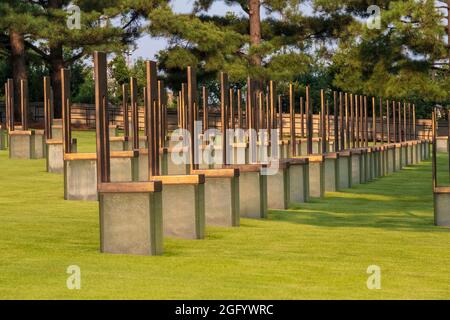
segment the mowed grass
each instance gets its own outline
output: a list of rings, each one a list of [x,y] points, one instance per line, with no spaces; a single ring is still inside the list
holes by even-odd
[[[8,159],[6,151],[0,154],[0,299],[450,299],[450,229],[433,226],[433,208],[431,188],[431,162],[426,162],[372,183],[341,192],[327,194],[326,199],[298,205],[288,211],[271,211],[267,220],[241,219],[241,228],[207,228],[207,239],[195,241],[165,239],[163,256],[152,257],[103,254],[99,253],[98,203],[63,201],[63,176],[46,173],[44,160],[14,161]],[[81,290],[68,290],[66,284],[66,270],[69,265],[78,265],[81,269]],[[365,272],[370,265],[378,265],[381,269],[381,290],[369,290],[365,284],[369,275]],[[81,133],[86,135],[87,146],[92,148],[93,142],[88,133]]]

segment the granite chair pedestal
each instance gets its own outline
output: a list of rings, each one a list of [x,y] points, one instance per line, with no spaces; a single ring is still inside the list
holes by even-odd
[[[67,200],[98,201],[97,186],[97,158],[96,154],[86,153],[69,153],[64,155],[64,198]],[[139,178],[139,151],[123,151],[121,152],[111,152],[111,182],[136,182]]]
[[[52,139],[46,140],[46,164],[47,172],[51,173],[64,174],[64,148],[62,140]],[[75,153],[77,152],[77,139],[72,139],[71,151]]]
[[[151,178],[157,181],[161,181],[163,186],[162,190],[163,208],[162,206],[163,218],[163,223],[164,235],[170,237],[188,239],[204,239],[205,235],[205,179],[204,175],[185,175],[181,176],[156,176]]]
[[[240,191],[240,174],[239,169],[209,169],[205,170],[192,170],[190,174],[199,174],[205,176],[205,213],[206,225],[210,226],[229,227],[236,227],[240,225]]]
[[[339,190],[339,184],[340,176],[339,171],[340,167],[339,162],[339,153],[328,153],[324,155],[324,170],[325,174],[324,178],[325,182],[325,192],[335,192]]]
[[[267,201],[267,176],[261,173],[263,165],[254,164],[254,165],[249,164],[247,165],[238,165],[226,166],[229,168],[238,169],[240,173],[239,180],[239,205],[240,217],[249,218],[262,219],[267,218],[267,210],[268,206]]]
[[[120,254],[141,255],[161,255],[163,252],[163,225],[162,202],[162,183],[158,181],[154,182],[114,183],[103,183],[98,187],[99,199],[100,225],[100,251],[103,253]]]
[[[434,187],[434,211],[435,225],[438,226],[450,227],[450,187]]]
[[[339,151],[338,164],[338,190],[341,190],[351,188],[352,184],[352,162],[351,151],[349,150]]]
[[[20,130],[16,130],[9,133],[9,157],[12,159],[41,159],[45,157],[46,150],[45,143],[45,136],[43,130],[30,130],[26,131]]]

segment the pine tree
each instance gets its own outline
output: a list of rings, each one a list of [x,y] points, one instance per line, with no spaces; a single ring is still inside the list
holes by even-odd
[[[315,63],[316,49],[322,47],[352,19],[349,15],[325,17],[306,15],[300,11],[301,0],[268,0],[264,1],[242,0],[225,0],[225,4],[238,4],[246,15],[240,16],[230,12],[223,16],[208,15],[208,11],[213,3],[219,0],[197,0],[192,14],[175,14],[166,8],[154,11],[150,18],[152,23],[148,31],[154,36],[169,38],[169,47],[160,53],[158,58],[160,66],[165,72],[170,86],[179,91],[177,83],[183,80],[181,71],[189,64],[198,67],[200,80],[206,82],[217,77],[218,71],[227,71],[234,82],[245,82],[247,76],[262,80],[273,79],[286,82],[294,79],[310,70],[310,65]],[[274,15],[260,20],[258,10],[259,6]]]
[[[162,3],[166,3],[166,0],[152,0],[148,1],[132,0],[107,0],[99,1],[77,0],[73,1],[65,0],[31,1],[19,0],[8,0],[3,5],[3,10],[8,11],[6,17],[0,24],[7,24],[15,27],[18,23],[17,19],[22,17],[20,33],[23,37],[25,46],[38,54],[48,67],[50,71],[55,100],[55,117],[59,117],[61,113],[61,80],[60,69],[67,67],[91,54],[95,50],[107,50],[111,52],[119,52],[131,44],[139,36],[142,17],[148,15],[150,11]],[[67,23],[70,15],[66,10],[69,5],[78,5],[81,11],[81,21],[80,28],[69,28]],[[15,68],[14,75],[19,71]]]
[[[405,1],[386,1],[381,8],[381,29],[369,29],[364,20],[355,20],[349,27],[345,37],[342,37],[337,51],[333,58],[334,83],[339,89],[370,95],[380,96],[399,100],[413,98],[419,103],[425,103],[429,104],[433,102],[444,101],[448,98],[448,82],[443,75],[442,65],[441,61],[447,57],[447,47],[444,37],[445,29],[442,23],[444,16],[435,6],[434,1],[420,0],[409,0]],[[354,10],[354,14],[358,14],[362,18],[368,17],[367,12]],[[341,1],[340,5],[344,5],[347,1]]]

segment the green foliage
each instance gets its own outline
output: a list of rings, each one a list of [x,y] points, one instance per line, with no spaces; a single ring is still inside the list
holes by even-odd
[[[182,73],[189,64],[197,67],[199,71],[198,77],[202,83],[216,80],[220,71],[225,71],[229,74],[231,81],[242,83],[249,76],[256,79],[266,80],[271,79],[287,82],[299,77],[308,70],[308,65],[317,61],[313,57],[319,42],[323,44],[332,39],[331,35],[339,30],[349,21],[348,17],[335,17],[305,16],[297,7],[304,1],[296,0],[278,0],[262,2],[263,7],[269,12],[281,16],[281,20],[271,16],[261,21],[262,37],[261,46],[249,46],[249,21],[248,16],[238,16],[233,13],[227,13],[223,16],[211,15],[207,13],[214,1],[196,1],[193,14],[175,14],[165,7],[152,12],[150,16],[151,24],[148,31],[154,36],[165,37],[169,39],[169,47],[161,52],[158,57],[159,66],[164,70],[169,87],[179,91],[179,84],[183,79]],[[263,66],[255,66],[250,63],[250,57],[255,54],[263,57]],[[247,1],[224,1],[229,5],[240,5],[244,12],[248,12]]]
[[[72,97],[73,95],[72,101],[78,103],[86,103],[91,104],[95,102],[95,85],[93,77],[93,68],[84,67],[81,74],[81,80],[77,84],[73,81],[74,79],[72,75],[72,86],[77,85],[77,89],[74,93],[74,89],[72,92]],[[73,71],[72,74],[73,76]]]
[[[332,60],[332,67],[335,77],[333,82],[335,86],[343,90],[401,100],[406,99],[414,101],[418,104],[419,114],[426,104],[443,103],[448,100],[448,77],[440,77],[439,74],[447,73],[446,69],[436,68],[436,63],[446,58],[447,53],[442,22],[444,18],[441,12],[436,9],[434,1],[419,0],[421,1],[410,0],[406,1],[384,1],[385,9],[381,11],[381,29],[369,29],[365,24],[365,20],[361,21],[356,20],[349,26],[347,36],[339,41],[339,47]],[[340,1],[343,6],[348,1]]]

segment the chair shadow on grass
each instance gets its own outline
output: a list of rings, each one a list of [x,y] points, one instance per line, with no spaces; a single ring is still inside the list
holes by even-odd
[[[421,232],[450,232],[450,228],[442,228],[434,226],[432,189],[431,184],[431,162],[424,162],[417,165],[408,167],[403,170],[381,178],[367,184],[358,185],[353,188],[327,194],[324,199],[312,199],[310,203],[293,204],[289,210],[271,210],[268,219],[283,222],[294,223],[324,227],[349,227],[378,228],[393,231],[403,230]]]

